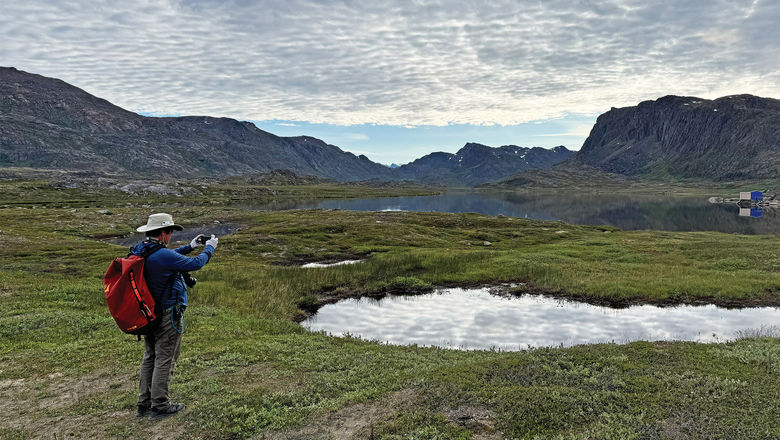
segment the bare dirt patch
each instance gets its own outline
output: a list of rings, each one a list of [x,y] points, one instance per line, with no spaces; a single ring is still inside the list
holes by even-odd
[[[17,430],[21,429],[34,438],[87,438],[110,437],[111,422],[130,415],[129,411],[111,415],[107,413],[97,417],[76,415],[67,408],[80,404],[86,399],[113,390],[127,390],[135,386],[136,382],[132,377],[113,375],[98,371],[79,378],[67,377],[57,372],[45,376],[10,380],[5,380],[0,383],[0,413],[14,416],[1,418],[0,426]],[[63,416],[63,410],[69,414]]]
[[[361,403],[344,408],[340,410],[319,416],[308,425],[297,430],[288,432],[266,433],[259,435],[256,439],[283,440],[326,439],[360,439],[369,438],[373,427],[379,422],[387,418],[400,410],[414,406],[419,396],[418,391],[411,389],[404,389],[390,394],[374,401]]]
[[[479,440],[499,440],[504,438],[501,432],[495,428],[494,417],[492,413],[488,409],[472,406],[462,406],[443,412],[444,416],[452,423],[465,428],[473,432],[473,438]]]

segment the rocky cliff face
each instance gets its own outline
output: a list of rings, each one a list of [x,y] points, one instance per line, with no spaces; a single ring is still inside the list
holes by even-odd
[[[576,156],[576,160],[608,172],[626,175],[646,175],[660,177],[702,178],[715,180],[777,178],[780,174],[780,100],[744,95],[737,95],[711,100],[689,97],[667,96],[654,101],[645,101],[634,107],[614,108],[599,116],[589,136]]]
[[[311,137],[279,137],[259,129],[254,124],[226,118],[199,117],[150,118],[129,112],[60,80],[27,73],[11,68],[0,68],[0,166],[23,166],[41,168],[80,170],[107,173],[129,173],[148,176],[163,175],[172,177],[191,176],[224,176],[267,172],[278,169],[288,169],[300,174],[308,174],[342,181],[375,178],[393,178],[392,170]]]
[[[535,169],[547,169],[571,157],[575,153],[562,146],[547,149],[536,147],[530,148],[511,145],[494,148],[475,143],[468,143],[455,154],[440,152],[432,153],[398,168],[399,172],[404,179],[446,184],[473,186],[505,178],[521,171]]]

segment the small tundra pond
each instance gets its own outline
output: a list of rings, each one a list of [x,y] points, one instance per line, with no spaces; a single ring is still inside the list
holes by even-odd
[[[432,346],[461,349],[480,349],[521,350],[533,347],[571,345],[607,342],[625,343],[640,340],[679,340],[705,342],[724,341],[759,330],[776,333],[780,317],[780,308],[766,307],[759,308],[727,309],[711,305],[664,307],[643,305],[617,309],[535,295],[510,296],[493,294],[487,289],[456,289],[440,289],[432,294],[413,296],[388,296],[380,300],[366,298],[345,300],[324,306],[302,325],[312,331],[322,331],[335,336],[349,335],[390,344]]]

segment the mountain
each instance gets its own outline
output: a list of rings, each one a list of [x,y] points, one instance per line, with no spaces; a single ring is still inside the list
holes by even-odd
[[[280,137],[259,129],[253,124],[232,119],[201,116],[173,117],[146,117],[123,109],[60,80],[28,73],[12,68],[0,68],[0,166],[89,171],[95,173],[111,173],[153,177],[231,176],[264,173],[284,169],[300,174],[339,181],[389,180],[412,180],[435,184],[470,186],[503,178],[523,170],[548,168],[570,157],[573,153],[562,146],[551,149],[518,147],[512,145],[495,148],[470,142],[456,153],[433,153],[404,166],[376,164],[363,155],[357,156],[310,136]]]
[[[664,178],[699,178],[715,180],[726,180],[776,178],[780,175],[780,100],[744,95],[735,95],[712,100],[690,97],[666,96],[654,101],[645,101],[633,107],[615,108],[599,116],[590,133],[574,160],[607,172],[633,176],[648,176]]]
[[[511,176],[519,171],[535,169],[546,169],[571,157],[575,154],[562,146],[546,149],[537,147],[531,148],[510,145],[494,148],[476,143],[468,143],[456,153],[434,152],[396,169],[404,179],[443,184],[473,186]]]
[[[296,173],[343,181],[375,178],[392,179],[393,171],[362,156],[356,156],[310,136],[280,137],[259,129],[253,124],[232,119],[197,116],[157,118],[141,116],[123,109],[60,80],[28,73],[12,68],[0,68],[0,166],[18,166],[55,169],[88,170],[96,172],[175,177],[192,176],[224,176],[270,172],[277,169],[289,169]]]
[[[592,190],[614,188],[626,188],[640,186],[644,188],[648,188],[648,183],[642,179],[606,172],[571,159],[561,163],[551,168],[531,170],[515,174],[500,180],[479,185],[480,188],[508,189],[521,188],[571,188],[575,187],[583,189],[587,188]]]

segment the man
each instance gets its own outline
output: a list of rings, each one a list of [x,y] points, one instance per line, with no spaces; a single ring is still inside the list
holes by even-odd
[[[137,228],[137,232],[145,232],[147,238],[130,250],[133,255],[141,255],[149,247],[162,245],[163,247],[147,256],[144,269],[144,276],[149,289],[157,304],[156,310],[160,319],[159,324],[151,334],[145,335],[145,349],[140,372],[140,391],[138,400],[137,417],[142,417],[148,414],[153,421],[175,414],[184,408],[183,404],[170,402],[168,390],[171,371],[178,357],[183,329],[183,314],[187,306],[187,288],[181,273],[198,270],[208,263],[218,244],[218,239],[213,235],[205,243],[205,249],[195,258],[184,256],[202,244],[198,241],[202,234],[194,238],[191,243],[173,250],[167,248],[174,230],[183,231],[183,226],[175,224],[171,215],[163,213],[149,215],[147,224]]]

